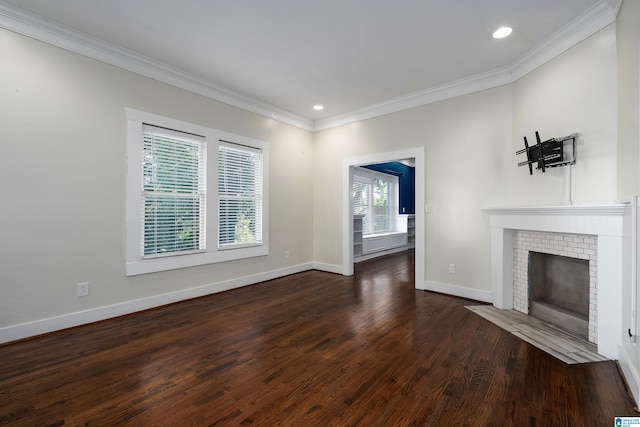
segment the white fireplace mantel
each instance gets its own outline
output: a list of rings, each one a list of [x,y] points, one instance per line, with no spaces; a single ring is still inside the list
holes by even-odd
[[[483,209],[490,216],[491,238],[491,280],[494,306],[501,309],[513,309],[513,230],[525,230],[560,233],[596,235],[598,239],[598,303],[598,353],[616,360],[622,335],[621,321],[624,218],[625,209],[628,205],[621,203],[603,205],[577,205],[499,208]]]

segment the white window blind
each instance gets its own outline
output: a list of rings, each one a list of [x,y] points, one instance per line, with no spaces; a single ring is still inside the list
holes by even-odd
[[[370,234],[370,228],[369,221],[365,220],[369,211],[370,189],[370,184],[361,180],[358,180],[359,176],[353,183],[353,215],[364,215],[363,222],[363,234]]]
[[[262,243],[262,208],[263,204],[262,159],[262,154],[261,150],[231,143],[221,142],[219,146],[218,161],[219,233],[218,248],[223,249],[229,249],[242,246],[258,245]]]
[[[142,244],[144,257],[172,255],[196,252],[205,250],[205,220],[206,192],[205,141],[202,137],[143,124],[142,185]]]

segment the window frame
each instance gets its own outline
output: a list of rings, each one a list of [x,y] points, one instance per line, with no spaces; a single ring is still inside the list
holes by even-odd
[[[268,217],[269,207],[269,143],[203,126],[130,108],[125,108],[127,123],[127,157],[126,258],[125,275],[131,276],[228,261],[269,255],[269,221]],[[170,255],[158,257],[147,257],[143,256],[142,217],[142,165],[143,129],[144,124],[200,136],[205,139],[206,165],[206,197],[205,216],[206,226],[205,239],[207,246],[200,252]],[[245,246],[218,248],[218,148],[221,143],[231,143],[262,151],[262,205],[261,209],[262,223],[262,243]]]
[[[254,175],[255,180],[252,184],[259,189],[253,191],[251,195],[240,195],[231,193],[223,195],[218,184],[218,214],[220,213],[223,199],[229,201],[234,200],[254,200],[256,203],[255,209],[256,213],[256,218],[255,231],[260,237],[255,241],[240,243],[221,243],[222,237],[220,228],[220,214],[218,217],[218,234],[217,242],[218,250],[232,250],[244,247],[258,246],[261,245],[264,226],[262,222],[263,198],[264,200],[262,177],[262,170],[264,161],[262,150],[226,141],[219,141],[217,150],[218,162],[220,162],[222,149],[233,150],[253,156],[258,156],[260,159],[259,165]],[[220,174],[218,174],[218,183],[220,182]]]

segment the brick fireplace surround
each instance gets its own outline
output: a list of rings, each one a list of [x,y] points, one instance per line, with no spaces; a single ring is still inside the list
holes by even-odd
[[[569,255],[590,260],[591,285],[589,339],[597,343],[598,353],[612,359],[618,359],[618,351],[622,335],[621,315],[624,218],[626,204],[609,204],[605,205],[578,205],[485,209],[490,216],[491,236],[491,270],[493,301],[494,306],[501,309],[515,309],[526,312],[523,292],[523,278],[517,264],[524,249],[521,244],[523,234],[535,241],[536,250],[543,246],[548,247],[544,252],[562,254],[560,240],[575,239],[577,244]]]

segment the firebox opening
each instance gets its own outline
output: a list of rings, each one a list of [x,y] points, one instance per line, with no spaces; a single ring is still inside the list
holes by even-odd
[[[541,320],[551,323],[585,338],[588,337],[589,303],[589,260],[529,251],[529,314]]]

